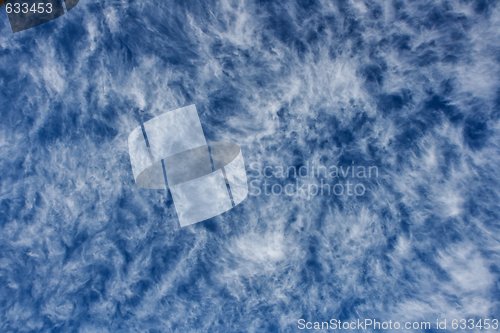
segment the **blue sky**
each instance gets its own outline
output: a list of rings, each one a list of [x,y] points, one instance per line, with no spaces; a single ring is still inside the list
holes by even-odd
[[[499,215],[500,8],[496,1],[306,1],[288,2],[242,1],[93,2],[82,0],[72,11],[49,23],[13,35],[4,10],[0,22],[0,287],[0,331],[13,332],[296,332],[298,319],[314,321],[367,319],[434,322],[438,318],[498,318],[500,314]],[[361,196],[333,195],[253,195],[229,212],[193,226],[180,229],[171,196],[162,191],[140,189],[134,182],[127,147],[127,135],[141,122],[173,109],[195,103],[208,141],[233,141],[241,146],[249,174],[261,186],[294,184],[294,177],[268,177],[250,170],[249,165],[298,167],[309,165],[377,167],[378,176],[359,180],[367,191]],[[319,177],[306,177],[299,181],[318,185]]]

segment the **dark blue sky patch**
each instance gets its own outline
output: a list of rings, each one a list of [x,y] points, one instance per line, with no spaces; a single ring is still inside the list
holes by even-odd
[[[475,149],[480,149],[484,147],[488,142],[489,135],[489,131],[487,123],[485,119],[479,119],[475,117],[470,117],[465,120],[463,132],[463,137],[465,142],[470,148]]]
[[[51,107],[55,112],[49,113],[42,126],[38,129],[37,134],[37,141],[43,145],[52,144],[59,140],[71,140],[75,134],[72,129],[74,128],[77,123],[77,113],[67,113],[62,109],[62,105],[57,105],[57,104]]]
[[[463,119],[463,114],[452,103],[443,96],[439,95],[431,95],[424,105],[424,110],[427,110],[432,114],[439,117],[440,113],[444,114],[452,123],[456,123]]]
[[[381,85],[382,85],[383,81],[384,75],[383,76],[385,70],[383,65],[377,64],[370,64],[362,67],[360,71],[361,76],[369,87],[377,87]]]
[[[400,113],[402,108],[411,103],[412,99],[411,91],[407,90],[402,91],[397,93],[387,94],[383,94],[379,96],[378,105],[379,110],[383,113],[387,113],[396,112]]]

